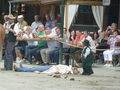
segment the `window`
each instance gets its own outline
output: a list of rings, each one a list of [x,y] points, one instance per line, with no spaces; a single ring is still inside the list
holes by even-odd
[[[85,5],[80,5],[78,9],[78,11],[76,15],[74,20],[74,24],[78,24],[87,25],[96,25],[96,24],[92,11],[91,6]]]

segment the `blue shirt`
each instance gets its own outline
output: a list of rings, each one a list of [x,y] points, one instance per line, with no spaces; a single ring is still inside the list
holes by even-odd
[[[40,21],[34,21],[31,25],[33,32],[38,28],[38,26],[42,24]]]
[[[46,22],[45,27],[50,27],[51,29],[52,25],[52,21],[50,20]]]

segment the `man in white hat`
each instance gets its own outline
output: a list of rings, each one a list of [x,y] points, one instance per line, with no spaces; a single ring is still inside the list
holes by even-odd
[[[16,33],[17,36],[19,33],[20,32],[22,32],[25,25],[26,27],[28,25],[26,21],[24,20],[24,16],[23,15],[19,15],[17,18],[17,22],[18,21],[15,25],[14,29]]]
[[[6,31],[5,36],[5,55],[4,66],[5,70],[12,70],[13,66],[13,61],[14,59],[13,52],[16,40],[16,35],[15,37],[16,32],[13,30],[15,29],[13,29],[15,24],[14,23],[15,17],[11,14],[9,15],[8,16],[8,22],[5,28],[5,33]]]

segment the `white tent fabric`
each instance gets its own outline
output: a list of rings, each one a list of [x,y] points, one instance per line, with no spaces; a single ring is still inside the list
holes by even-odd
[[[67,31],[69,29],[71,25],[75,15],[78,10],[79,5],[66,5],[65,7],[65,11],[64,15],[65,13],[64,18],[64,28],[67,28]]]
[[[99,28],[98,32],[100,33],[102,31],[103,25],[103,19],[104,7],[102,6],[92,6],[92,11],[97,24]]]

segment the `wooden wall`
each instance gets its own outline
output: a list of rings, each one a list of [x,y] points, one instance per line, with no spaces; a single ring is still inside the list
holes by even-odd
[[[8,14],[9,8],[8,0],[0,0],[0,20],[2,24],[3,22],[3,16],[2,15],[3,13]]]

